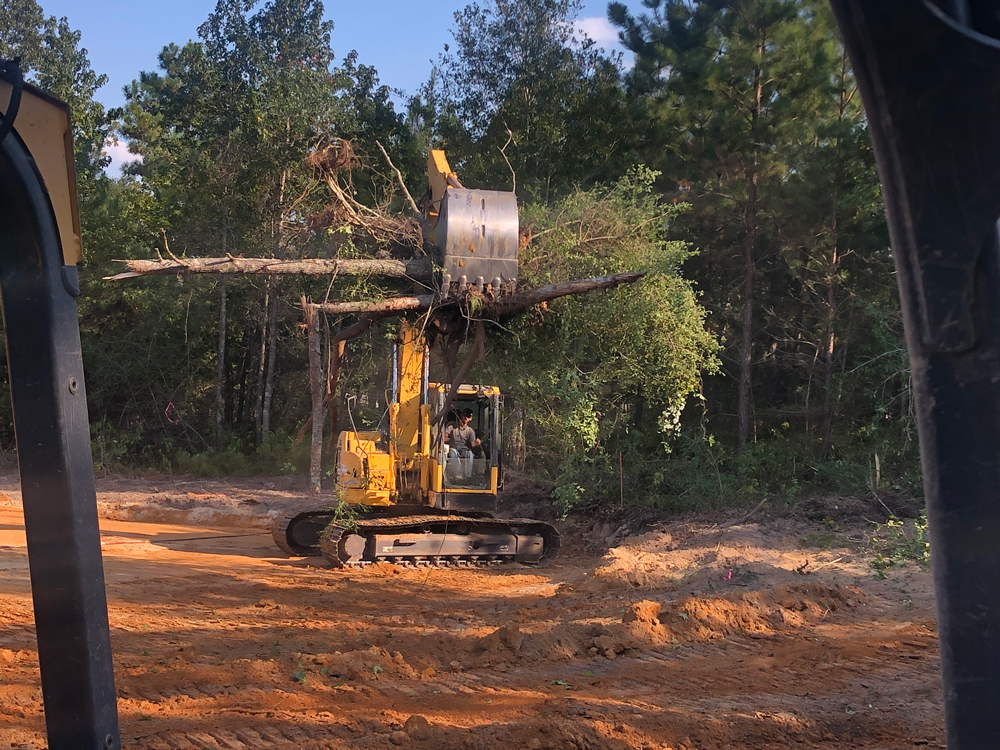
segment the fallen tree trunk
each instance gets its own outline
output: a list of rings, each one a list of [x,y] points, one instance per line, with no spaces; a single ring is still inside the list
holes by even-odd
[[[433,265],[429,258],[420,258],[404,261],[389,259],[318,259],[284,260],[269,258],[224,257],[220,258],[180,258],[147,260],[120,260],[130,269],[126,272],[104,278],[108,280],[119,280],[154,275],[203,274],[276,274],[299,275],[371,275],[428,281],[433,277]]]
[[[363,314],[374,314],[402,312],[427,309],[433,304],[435,297],[429,294],[416,296],[397,297],[376,301],[359,301],[315,304],[314,306],[320,311],[330,315]]]
[[[645,274],[641,272],[627,272],[598,277],[560,282],[533,289],[496,301],[484,299],[483,315],[506,316],[560,297],[608,289],[640,280]],[[387,314],[427,310],[433,305],[440,308],[458,304],[465,298],[461,296],[442,299],[429,295],[395,297],[377,301],[359,301],[316,304],[316,309],[330,315],[365,314]]]
[[[503,299],[493,306],[493,311],[500,315],[508,315],[560,297],[614,288],[621,285],[635,283],[645,276],[645,272],[626,272],[597,277],[560,282],[529,290],[517,295]]]

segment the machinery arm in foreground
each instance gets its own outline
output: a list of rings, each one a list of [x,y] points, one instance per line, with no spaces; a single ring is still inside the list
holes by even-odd
[[[118,750],[120,743],[88,421],[76,303],[80,243],[69,114],[66,105],[25,84],[16,118],[14,112],[21,81],[16,75],[0,74],[0,108],[13,128],[0,143],[0,282],[31,583],[49,750]]]
[[[882,183],[900,289],[914,387],[937,600],[948,746],[954,750],[1000,747],[1000,533],[1000,245],[997,222],[1000,217],[1000,48],[995,3],[943,0],[937,5],[919,0],[831,0],[864,101]]]

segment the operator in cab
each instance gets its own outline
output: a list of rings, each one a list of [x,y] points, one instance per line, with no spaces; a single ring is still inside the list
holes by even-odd
[[[472,410],[467,408],[459,414],[457,424],[450,424],[446,429],[444,438],[448,446],[448,458],[460,458],[461,474],[462,479],[467,479],[472,475],[473,459],[474,453],[481,447],[481,441],[476,436],[475,432],[471,425],[473,414]]]

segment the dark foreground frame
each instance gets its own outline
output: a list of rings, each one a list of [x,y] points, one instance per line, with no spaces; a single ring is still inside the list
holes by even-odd
[[[117,712],[76,301],[79,291],[76,266],[65,266],[54,214],[43,181],[15,128],[0,145],[0,283],[37,638],[49,750],[116,750],[120,745]]]
[[[1000,747],[1000,238],[1000,45],[995,1],[984,0],[831,0],[865,105],[883,189],[899,283],[914,387],[937,600],[948,747],[957,750]]]

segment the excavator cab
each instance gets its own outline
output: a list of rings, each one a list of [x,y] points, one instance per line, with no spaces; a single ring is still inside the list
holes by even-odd
[[[493,404],[489,398],[464,398],[460,396],[453,401],[451,409],[459,418],[467,414],[470,420],[468,424],[479,443],[473,448],[460,451],[454,446],[447,445],[444,458],[443,481],[445,490],[461,488],[487,488],[490,483],[491,445],[499,444],[492,437]]]
[[[494,386],[461,385],[448,410],[458,416],[469,410],[472,414],[471,427],[480,443],[468,456],[459,454],[458,450],[444,441],[443,432],[447,425],[447,419],[436,422],[431,435],[432,444],[439,446],[433,458],[434,476],[440,475],[440,485],[435,481],[429,501],[434,507],[492,512],[496,506],[496,496],[502,488],[501,425],[500,415],[503,402],[502,394]],[[440,384],[430,384],[430,400],[436,403],[436,413],[440,413],[447,396],[447,386]]]

